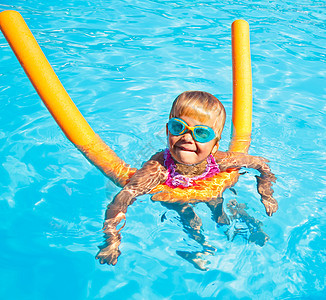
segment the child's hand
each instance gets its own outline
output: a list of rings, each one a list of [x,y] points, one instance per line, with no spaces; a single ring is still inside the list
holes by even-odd
[[[99,259],[99,261],[101,264],[105,264],[106,263],[109,265],[116,265],[118,257],[120,256],[121,252],[118,247],[120,245],[120,241],[117,243],[109,244],[109,245],[105,247],[100,250],[96,257],[96,259]]]
[[[266,213],[268,216],[272,216],[273,212],[274,214],[278,209],[278,205],[277,201],[272,197],[268,197],[270,198],[262,198],[262,202],[265,207]]]
[[[269,175],[256,176],[257,180],[257,189],[259,193],[261,196],[261,200],[265,207],[267,215],[270,216],[277,211],[278,207],[278,203],[277,202],[273,197],[273,189],[271,188],[272,184],[272,182],[275,182],[276,178],[274,174],[272,173],[267,174]]]
[[[105,245],[100,247],[100,250],[96,257],[100,262],[102,264],[106,263],[110,265],[115,265],[117,262],[117,260],[121,253],[119,246],[121,242],[121,236],[119,232],[124,226],[124,223],[121,228],[117,230],[117,227],[121,221],[121,220],[125,219],[125,214],[121,212],[119,214],[106,220],[104,224],[103,229],[106,238]]]

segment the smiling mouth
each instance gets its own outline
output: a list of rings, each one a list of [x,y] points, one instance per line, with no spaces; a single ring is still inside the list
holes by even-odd
[[[178,146],[179,150],[184,151],[191,152],[195,152],[195,150],[193,150],[180,146]]]

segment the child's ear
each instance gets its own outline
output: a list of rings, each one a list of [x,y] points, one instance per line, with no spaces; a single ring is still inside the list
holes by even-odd
[[[167,137],[169,132],[168,131],[168,124],[166,124],[166,133]]]
[[[217,142],[214,146],[211,152],[212,154],[216,154],[214,153],[218,150],[219,146],[219,143]]]

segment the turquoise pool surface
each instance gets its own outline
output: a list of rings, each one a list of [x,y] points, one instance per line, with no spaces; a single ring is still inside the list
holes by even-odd
[[[277,177],[274,196],[279,202],[279,210],[271,218],[266,215],[256,190],[255,170],[247,170],[232,190],[227,190],[224,195],[225,211],[230,214],[226,206],[233,199],[248,206],[246,213],[261,222],[269,241],[263,246],[248,242],[249,230],[241,219],[235,220],[228,226],[216,227],[205,204],[196,205],[196,211],[203,221],[204,234],[208,242],[217,249],[216,254],[207,256],[209,270],[203,271],[178,255],[177,251],[197,251],[198,246],[183,229],[176,213],[150,200],[149,196],[142,196],[128,209],[126,226],[122,230],[121,255],[116,266],[100,265],[95,256],[103,240],[102,225],[106,206],[119,190],[78,152],[61,131],[37,95],[2,34],[0,34],[0,164],[0,242],[0,299],[273,299],[326,299],[326,225],[325,202],[326,123],[325,68],[326,6],[324,1],[303,0],[295,1],[254,1],[118,0],[62,1],[1,0],[0,11],[11,9],[21,13],[70,96],[95,131],[129,164],[138,167],[155,152],[166,147],[165,126],[172,100],[184,90],[203,90],[215,94],[225,105],[228,116],[219,149],[226,150],[230,141],[232,104],[231,23],[237,19],[245,19],[250,25],[253,83],[253,132],[250,154],[263,156],[269,159],[271,168]]]

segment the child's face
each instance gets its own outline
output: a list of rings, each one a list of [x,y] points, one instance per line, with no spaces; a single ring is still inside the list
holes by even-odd
[[[179,136],[175,136],[170,133],[167,128],[169,148],[170,152],[172,156],[177,162],[188,165],[193,164],[197,164],[205,160],[211,153],[215,153],[219,146],[216,143],[216,138],[206,143],[200,143],[194,140],[192,136],[190,130],[184,134]],[[194,118],[186,116],[180,116],[179,118],[183,120],[191,127],[198,125],[205,125],[213,128],[213,122],[208,121],[204,123],[200,122]]]

